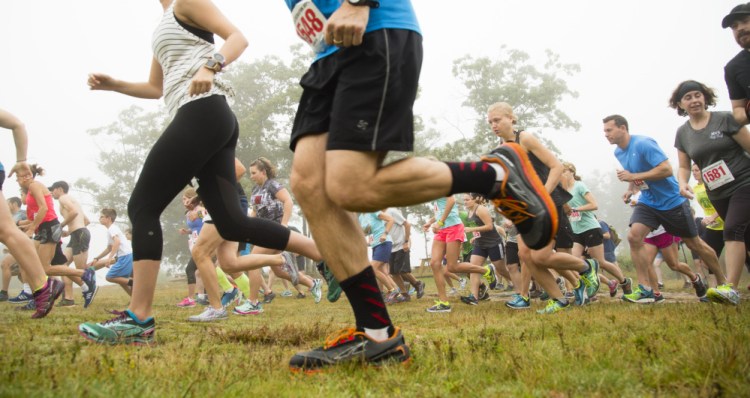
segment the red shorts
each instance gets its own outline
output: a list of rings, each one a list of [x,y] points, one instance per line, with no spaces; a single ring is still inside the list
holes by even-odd
[[[447,242],[455,242],[453,241],[464,242],[465,240],[465,236],[464,225],[461,223],[440,229],[434,236],[434,240],[438,241]]]
[[[681,239],[665,232],[659,235],[649,238],[645,238],[644,241],[646,243],[655,246],[659,249],[663,249],[669,247],[674,243],[678,243]]]

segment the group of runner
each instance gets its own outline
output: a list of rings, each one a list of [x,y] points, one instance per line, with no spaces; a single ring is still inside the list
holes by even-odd
[[[165,208],[195,177],[198,184],[197,192],[215,227],[216,239],[204,241],[208,249],[223,242],[244,242],[271,252],[269,260],[283,261],[280,251],[291,251],[316,260],[325,259],[325,272],[342,287],[354,314],[355,326],[336,333],[323,346],[293,355],[289,365],[293,371],[315,372],[344,361],[359,360],[374,364],[409,361],[411,355],[401,330],[392,323],[363,239],[351,239],[344,245],[340,239],[362,236],[362,226],[351,213],[366,213],[438,200],[464,192],[485,196],[516,227],[519,260],[551,298],[543,312],[552,313],[586,301],[598,291],[600,261],[577,256],[564,250],[599,242],[588,222],[572,227],[568,214],[574,218],[592,208],[585,189],[567,180],[571,193],[561,186],[564,173],[571,173],[532,133],[518,130],[511,105],[497,102],[488,109],[488,123],[503,143],[477,162],[447,162],[413,156],[385,165],[386,152],[413,150],[413,112],[422,58],[421,31],[410,1],[344,0],[287,0],[297,33],[317,54],[301,83],[303,91],[291,134],[290,148],[294,153],[290,184],[316,241],[288,229],[283,223],[261,217],[248,218],[238,193],[235,151],[240,127],[226,99],[234,92],[219,73],[241,55],[249,42],[210,0],[161,0],[164,14],[153,35],[154,56],[147,82],[125,82],[100,73],[90,74],[88,84],[92,90],[109,90],[140,98],[164,98],[172,120],[148,154],[127,206],[132,229],[133,269],[132,297],[128,308],[107,321],[81,323],[78,332],[91,341],[104,344],[148,344],[154,340],[153,302],[163,245],[159,217]],[[680,168],[676,180],[666,156],[650,137],[630,135],[626,119],[616,114],[604,119],[604,131],[624,169],[616,175],[630,186],[626,198],[638,188],[643,193],[634,210],[628,237],[638,275],[638,286],[629,294],[655,300],[660,295],[646,265],[643,238],[659,225],[683,239],[715,275],[720,286],[706,290],[707,299],[737,304],[739,296],[735,289],[744,259],[750,215],[743,208],[750,200],[750,135],[745,127],[748,94],[732,93],[734,114],[705,111],[714,101],[711,90],[693,81],[681,83],[673,94],[672,105],[690,118],[677,134]],[[44,317],[62,291],[62,283],[46,277],[40,260],[49,250],[34,252],[29,240],[14,224],[4,200],[0,207],[0,237],[23,268],[38,306],[34,317]],[[701,170],[710,200],[723,220],[728,279],[719,268],[716,253],[698,237],[685,196],[692,195],[686,181],[693,160]],[[750,4],[735,7],[723,22],[744,49],[750,48]],[[16,137],[17,162],[10,171],[27,179],[25,135],[12,123],[3,123]],[[487,276],[487,269],[475,264],[455,264],[452,248],[444,247],[451,269]],[[38,212],[32,224],[41,239],[56,241],[55,230]],[[450,239],[456,231],[448,230],[450,214],[444,210],[430,227]],[[219,288],[209,294],[211,312],[205,317],[221,317]],[[561,292],[555,273],[568,281],[574,289],[573,303]],[[216,273],[195,259],[207,290],[219,282],[205,280]],[[746,50],[734,78],[742,82],[749,79]],[[220,263],[240,263],[234,244]],[[617,282],[627,291],[630,282],[612,267]],[[40,210],[46,192],[32,187]],[[214,47],[214,34],[224,39],[220,48]],[[192,256],[211,259],[194,247]],[[235,264],[238,269],[252,269],[251,265]],[[742,91],[750,85],[737,84]]]

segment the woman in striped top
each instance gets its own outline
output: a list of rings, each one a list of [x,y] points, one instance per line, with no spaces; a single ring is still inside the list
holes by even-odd
[[[273,249],[288,249],[312,257],[317,250],[314,243],[272,221],[257,218],[251,219],[242,211],[235,188],[235,148],[239,135],[239,125],[226,100],[233,90],[215,75],[239,57],[248,44],[244,36],[210,0],[160,0],[165,12],[153,35],[152,46],[154,54],[148,81],[139,83],[125,82],[100,73],[89,74],[88,83],[92,90],[109,90],[140,98],[164,98],[172,120],[152,148],[145,162],[128,204],[128,214],[132,224],[134,267],[133,297],[129,309],[113,320],[102,323],[84,323],[78,327],[82,335],[92,341],[109,344],[148,344],[154,340],[154,321],[152,315],[152,305],[163,245],[160,215],[173,198],[195,177],[199,183],[198,192],[222,237],[231,241],[246,242]],[[219,35],[225,42],[217,52],[213,42],[214,33]]]

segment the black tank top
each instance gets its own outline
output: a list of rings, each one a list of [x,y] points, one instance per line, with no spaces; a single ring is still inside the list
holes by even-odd
[[[527,152],[529,159],[542,182],[545,183],[549,176],[549,169],[536,155],[529,151]],[[557,207],[565,205],[573,196],[558,183],[554,190],[550,195]],[[515,140],[520,146],[520,137],[521,131],[515,131]]]
[[[499,245],[502,241],[502,238],[493,225],[493,228],[488,231],[474,232],[474,234],[480,234],[480,236],[474,241],[474,245],[484,249]],[[469,220],[473,222],[478,226],[483,226],[485,225],[481,219],[481,218],[477,216],[475,212],[469,216]]]

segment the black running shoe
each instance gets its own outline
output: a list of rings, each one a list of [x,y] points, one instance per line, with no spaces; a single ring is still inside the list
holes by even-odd
[[[488,196],[493,202],[497,210],[514,223],[527,246],[536,250],[540,249],[548,245],[556,234],[558,226],[558,217],[555,205],[532,166],[524,150],[517,143],[506,143],[498,148],[492,153],[482,157],[482,161],[498,164],[504,169],[506,176],[502,181],[497,181],[495,187]]]
[[[353,361],[375,365],[381,365],[391,361],[396,362],[407,362],[410,358],[410,351],[399,328],[395,328],[393,335],[385,341],[376,341],[372,339],[363,332],[353,328],[341,330],[329,336],[323,346],[310,351],[297,353],[290,361],[290,369],[294,372],[314,373],[319,372],[330,366]]]

